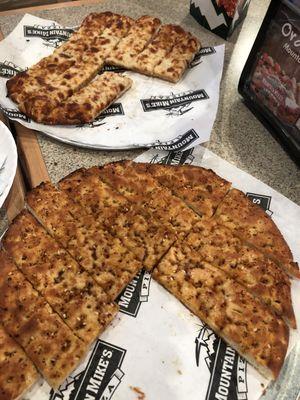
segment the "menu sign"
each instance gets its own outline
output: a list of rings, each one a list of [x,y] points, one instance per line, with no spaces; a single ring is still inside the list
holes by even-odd
[[[300,155],[300,17],[300,6],[295,5],[294,2],[273,0],[270,5],[269,9],[243,71],[239,86],[239,91],[245,98],[247,103],[277,136],[281,138],[292,152],[298,162]]]

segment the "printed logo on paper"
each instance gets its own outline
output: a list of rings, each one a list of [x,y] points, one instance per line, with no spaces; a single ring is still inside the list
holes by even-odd
[[[204,47],[199,50],[199,51],[195,56],[191,63],[190,62],[189,68],[193,68],[202,63],[202,57],[204,56],[208,56],[213,54],[217,52],[216,51],[214,47]]]
[[[182,135],[180,135],[174,139],[166,142],[162,142],[158,140],[151,145],[154,149],[161,150],[171,151],[182,150],[190,145],[194,142],[199,138],[199,136],[194,129],[191,129]]]
[[[162,96],[153,96],[147,99],[140,99],[144,112],[149,112],[161,110],[167,110],[167,116],[180,116],[185,114],[193,109],[192,104],[193,102],[210,99],[208,95],[204,89],[198,90],[185,92],[176,94],[172,93],[168,95]]]
[[[32,26],[24,25],[23,30],[24,28],[24,37],[30,38],[37,37],[43,39],[43,44],[48,47],[53,47],[58,48],[61,44],[61,43],[69,39],[72,34],[76,29],[70,28],[63,28],[58,25],[54,23],[49,26],[36,25]]]
[[[120,73],[126,71],[126,69],[124,68],[112,65],[104,65],[104,66],[99,73],[100,74],[102,74],[104,72],[116,72]]]
[[[91,355],[84,370],[76,375],[71,375],[57,391],[55,392],[51,390],[49,400],[111,400],[121,382],[124,375],[124,373],[121,369],[122,363],[126,353],[125,349],[119,347],[101,340],[97,340]]]
[[[0,105],[0,109],[4,115],[11,119],[20,119],[27,122],[30,122],[30,120],[25,114],[21,112],[16,109],[11,108],[7,108],[3,107]]]
[[[4,62],[0,62],[0,76],[6,78],[10,78],[14,76],[20,72],[22,72],[25,70],[20,67],[17,66],[17,65],[10,61],[2,61]]]
[[[273,212],[270,209],[270,205],[272,197],[270,196],[259,194],[247,192],[246,195],[253,203],[258,205],[262,208],[263,208],[266,213],[270,216],[272,216]]]
[[[195,349],[196,365],[201,368],[207,368],[210,374],[210,378],[206,395],[205,400],[248,400],[247,377],[247,362],[234,350],[215,334],[207,325],[203,324],[198,335],[195,340]]]
[[[193,155],[194,148],[193,148],[183,151],[170,151],[167,156],[162,156],[158,154],[157,154],[151,158],[150,163],[156,163],[169,165],[173,165],[192,164],[193,162],[195,157]]]
[[[119,311],[132,317],[136,317],[140,308],[141,304],[147,302],[148,300],[150,288],[151,276],[149,272],[145,270],[141,270],[135,277],[126,287],[119,296],[117,300],[119,307]]]
[[[93,128],[98,127],[107,123],[102,121],[107,117],[112,116],[118,116],[125,115],[123,107],[121,103],[115,103],[113,104],[112,104],[106,109],[98,116],[95,119],[95,120],[89,123],[77,125],[77,127],[82,128]]]

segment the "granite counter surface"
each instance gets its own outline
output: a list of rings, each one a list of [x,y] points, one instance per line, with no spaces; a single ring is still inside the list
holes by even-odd
[[[158,16],[166,23],[178,23],[199,37],[203,45],[211,45],[226,44],[226,50],[224,70],[221,89],[219,109],[212,133],[211,140],[206,146],[220,156],[274,188],[292,200],[300,204],[300,172],[297,166],[279,144],[255,117],[244,104],[237,91],[238,80],[270,0],[252,0],[247,17],[243,23],[228,41],[219,38],[198,25],[196,21],[189,15],[189,0],[105,0],[96,5],[69,8],[63,9],[40,11],[33,13],[40,17],[54,20],[64,25],[74,26],[79,25],[84,16],[91,12],[109,10],[137,17],[143,14],[148,14]],[[85,167],[125,158],[136,158],[144,149],[125,151],[94,151],[71,147],[39,135],[39,141],[50,176],[53,181],[57,181],[79,167]],[[24,15],[4,16],[0,17],[0,26],[5,36],[9,34]]]

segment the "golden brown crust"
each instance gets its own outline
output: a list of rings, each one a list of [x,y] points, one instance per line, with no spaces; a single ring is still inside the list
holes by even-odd
[[[163,25],[155,35],[149,45],[140,53],[136,57],[132,59],[132,63],[131,68],[135,71],[144,74],[152,76],[153,75],[155,66],[158,65],[171,50],[179,38],[187,33],[179,26],[175,25]]]
[[[78,204],[72,201],[67,194],[57,189],[49,183],[41,185],[30,192],[27,198],[28,203],[43,224],[50,232],[52,236],[62,244],[78,262],[81,266],[91,274],[96,281],[108,295],[108,300],[114,300],[118,295],[133,278],[142,267],[142,260],[145,254],[141,248],[139,258],[137,253],[130,252],[123,242],[122,238],[114,236],[90,215]]]
[[[75,174],[73,173],[70,178],[67,177],[60,182],[60,187],[68,193],[70,197],[80,204],[82,207],[102,225],[102,229],[107,229],[114,237],[118,237],[131,252],[135,253],[139,259],[141,256],[141,250],[143,250],[143,266],[149,270],[153,268],[159,260],[166,252],[175,240],[175,235],[172,228],[169,224],[161,224],[154,216],[150,216],[148,212],[143,208],[139,208],[132,204],[121,195],[105,183],[99,179],[99,168],[91,168],[88,170],[81,170]]]
[[[14,400],[21,397],[35,382],[38,378],[38,374],[35,367],[19,345],[8,335],[0,324],[0,400]]]
[[[197,52],[200,49],[201,45],[198,39],[190,33],[186,33],[185,35],[180,37],[173,47],[171,51],[167,54],[159,64],[154,67],[153,75],[166,80],[170,81],[174,83],[178,82],[181,77]]]
[[[138,170],[135,163],[127,161],[108,164],[100,169],[100,178],[117,190],[131,201],[138,204],[138,206],[153,215],[159,220],[161,224],[171,224],[174,230],[178,234],[188,232],[199,219],[199,217],[181,200],[173,196],[167,188],[163,188],[150,174]]]
[[[32,117],[38,122],[53,125],[71,125],[88,123],[92,121],[108,107],[113,102],[132,86],[132,79],[115,73],[109,72],[105,72],[92,82],[82,88],[57,107],[48,112],[48,106],[40,108],[40,107],[32,109]]]
[[[246,245],[227,228],[218,224],[213,220],[199,222],[188,235],[185,240],[188,245],[198,254],[199,260],[203,260],[219,268],[226,273],[233,279],[241,284],[255,296],[273,309],[275,313],[283,318],[292,328],[296,328],[296,321],[293,309],[291,295],[291,286],[290,281],[287,276],[272,260],[265,258],[263,254],[254,248]]]
[[[197,166],[183,165],[176,166],[159,164],[137,163],[134,166],[137,171],[141,171],[147,172],[161,184],[171,190],[173,194],[179,197],[203,218],[210,218],[214,213],[217,207],[224,197],[230,188],[231,183],[217,175],[214,171]]]
[[[109,64],[116,65],[122,67],[131,68],[133,61],[138,54],[141,53],[148,44],[152,39],[155,34],[161,23],[159,19],[149,16],[143,16],[138,19],[134,23],[129,30],[127,35],[120,41],[118,45],[111,53],[105,61]]]
[[[300,278],[300,274],[298,264],[294,262],[292,254],[280,231],[272,220],[264,211],[261,207],[251,202],[244,193],[236,189],[232,189],[225,197],[219,206],[216,212],[215,219],[233,231],[237,235],[250,244],[255,246],[267,256],[273,259],[288,274],[293,277]]]
[[[117,306],[109,302],[106,295],[91,277],[77,263],[45,230],[33,217],[28,211],[23,211],[13,222],[5,235],[3,242],[6,249],[14,260],[18,267],[37,291],[43,295],[47,301],[76,335],[88,344],[93,342],[112,320],[118,310]]]
[[[71,331],[38,293],[33,288],[23,275],[14,265],[2,249],[0,255],[1,270],[0,277],[0,315],[1,321],[6,330],[24,349],[26,353],[47,381],[52,387],[57,388],[63,381],[75,368],[79,363],[87,350],[86,345],[74,335]]]
[[[289,331],[283,320],[271,312],[269,308],[257,300],[239,284],[219,269],[204,261],[199,261],[198,254],[182,243],[179,243],[172,248],[154,271],[153,277],[174,295],[203,321],[208,324],[211,328],[234,347],[242,355],[269,378],[274,379],[278,376],[286,354],[289,338]]]

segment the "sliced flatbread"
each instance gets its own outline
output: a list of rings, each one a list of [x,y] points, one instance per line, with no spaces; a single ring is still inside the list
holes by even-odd
[[[216,220],[230,229],[238,236],[250,244],[255,246],[267,256],[274,260],[286,273],[292,277],[300,278],[300,274],[298,264],[293,261],[293,257],[291,251],[279,230],[273,221],[264,211],[261,207],[251,202],[244,193],[236,189],[232,189],[225,197],[217,209],[215,217]]]
[[[85,86],[96,76],[100,69],[98,62],[85,61],[81,61],[56,78],[48,85],[44,85],[40,92],[36,93],[31,96],[26,97],[22,103],[19,103],[19,109],[38,122],[42,122],[44,116],[51,112],[54,108],[76,92]]]
[[[214,213],[217,207],[224,197],[230,188],[231,183],[217,175],[214,171],[197,166],[183,165],[176,166],[159,164],[137,163],[134,166],[137,171],[141,171],[147,172],[161,184],[171,190],[173,194],[179,197],[195,211],[199,215],[204,218],[210,218]]]
[[[174,83],[178,82],[182,76],[189,64],[193,59],[195,55],[200,48],[200,44],[199,40],[190,33],[185,33],[187,34],[180,38],[178,42],[174,45],[172,49],[164,58],[159,64],[155,66],[153,73],[154,76],[170,81]]]
[[[30,192],[27,198],[28,203],[38,218],[49,231],[70,253],[79,263],[82,267],[88,271],[107,294],[109,302],[115,300],[119,294],[134,277],[142,267],[142,261],[144,257],[144,250],[140,248],[140,255],[138,258],[137,253],[130,252],[119,237],[115,237],[106,229],[95,221],[94,217],[86,213],[84,209],[80,205],[73,202],[66,193],[57,189],[50,183],[42,184]]]
[[[204,261],[200,261],[197,253],[182,242],[172,248],[154,271],[153,277],[180,300],[188,308],[204,322],[208,324],[215,332],[252,364],[265,376],[270,379],[275,379],[278,375],[283,364],[287,350],[289,338],[289,332],[288,328],[281,318],[272,313],[269,308],[256,299],[241,285],[236,282],[221,270]]]
[[[69,40],[56,49],[52,55],[44,58],[24,72],[18,74],[7,81],[7,89],[9,97],[20,106],[25,111],[24,101],[33,95],[39,94],[43,92],[42,88],[52,88],[51,83],[72,67],[78,65],[77,72],[80,72],[82,62],[85,61],[89,54],[93,56],[92,63],[95,64],[96,59],[98,60],[99,68],[103,65],[103,57],[100,53],[99,41],[99,37],[110,24],[115,15],[109,12],[100,14],[92,13],[86,17],[78,31],[72,34]],[[85,54],[85,60],[82,58]]]
[[[171,225],[166,223],[162,224],[152,215],[151,215],[143,208],[136,207],[116,191],[99,179],[99,168],[95,167],[87,170],[80,170],[63,179],[60,183],[60,188],[68,193],[70,197],[76,201],[92,216],[106,229],[115,237],[119,237],[127,248],[139,257],[141,249],[144,249],[143,266],[150,271],[153,268],[174,242],[176,238]]]
[[[0,324],[0,400],[16,400],[21,398],[37,380],[38,376],[37,370],[22,349],[8,334]]]
[[[161,23],[159,19],[149,16],[143,16],[138,19],[134,23],[129,30],[128,34],[120,41],[118,45],[106,59],[106,63],[130,69],[134,64],[135,57],[144,50],[145,47],[149,44],[159,27]]]
[[[180,26],[176,25],[163,25],[161,27],[148,46],[132,60],[132,69],[143,74],[153,76],[155,66],[159,64],[170,51],[175,44],[178,39],[186,33]]]
[[[77,338],[63,321],[58,316],[38,293],[25,278],[23,274],[18,270],[2,249],[0,255],[1,272],[0,273],[0,316],[2,324],[6,330],[24,349],[26,353],[47,381],[52,388],[57,388],[64,380],[77,366],[87,351],[87,347],[81,340]]]
[[[105,72],[89,84],[78,91],[57,107],[52,110],[48,108],[49,104],[41,105],[40,101],[33,106],[37,108],[31,109],[31,115],[36,121],[52,125],[70,125],[87,123],[92,121],[113,102],[131,87],[132,81],[130,78],[111,72]]]
[[[114,303],[108,302],[106,295],[87,272],[80,267],[77,263],[45,230],[28,211],[23,211],[13,222],[5,235],[3,242],[6,249],[18,267],[38,292],[42,294],[50,305],[78,337],[88,344],[94,341],[112,320],[119,309]]]
[[[293,309],[291,295],[291,284],[287,275],[271,260],[263,256],[263,254],[253,247],[248,246],[236,236],[227,228],[218,224],[213,220],[206,220],[197,224],[185,239],[186,243],[198,254],[199,260],[204,260],[219,268],[230,276],[230,277],[244,286],[255,296],[272,308],[275,313],[283,318],[292,328],[296,328],[296,321]]]
[[[199,218],[183,201],[173,195],[169,189],[163,187],[148,173],[137,171],[136,164],[130,161],[122,161],[108,164],[100,168],[100,179],[104,181],[118,191],[127,198],[138,205],[138,207],[143,208],[149,213],[153,215],[162,224],[171,224],[175,232],[179,234],[188,232],[199,219]]]

